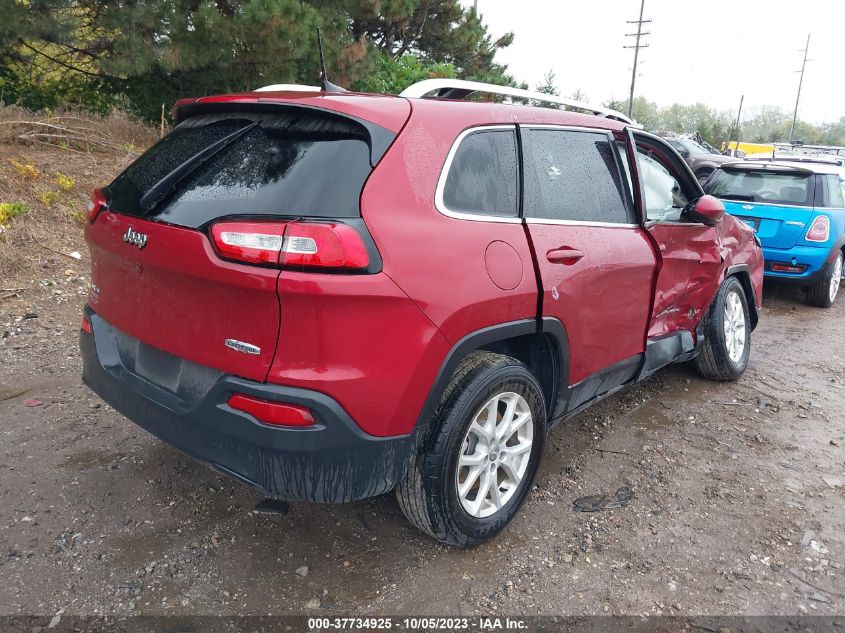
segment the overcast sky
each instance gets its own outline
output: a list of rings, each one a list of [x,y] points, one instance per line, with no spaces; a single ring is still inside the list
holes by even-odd
[[[720,109],[735,109],[744,93],[743,120],[761,105],[776,105],[793,112],[802,58],[808,33],[813,34],[798,116],[813,123],[836,120],[845,115],[845,0],[646,0],[644,17],[654,20],[644,28],[652,33],[642,40],[650,46],[641,51],[635,94],[664,105],[701,102]],[[500,52],[496,60],[507,65],[515,78],[535,86],[551,68],[561,94],[568,95],[580,88],[593,102],[627,98],[634,51],[622,48],[635,40],[624,36],[637,28],[625,20],[637,20],[641,0],[478,0],[479,11],[494,37],[513,30],[514,44]],[[470,6],[473,0],[461,0]]]

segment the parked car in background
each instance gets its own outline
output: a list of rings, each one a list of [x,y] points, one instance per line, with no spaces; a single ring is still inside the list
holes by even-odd
[[[685,162],[664,140],[643,132],[621,113],[576,103],[586,114],[544,108],[421,97],[489,92],[573,105],[570,100],[504,87],[445,79],[425,81],[396,96],[274,90],[181,101],[175,109],[176,128],[93,197],[85,234],[91,252],[92,285],[82,324],[83,381],[138,425],[216,469],[273,496],[320,502],[348,502],[396,490],[402,511],[420,530],[450,545],[469,546],[494,536],[511,520],[529,494],[549,429],[598,400],[674,362],[693,361],[706,379],[735,380],[747,369],[761,298],[763,256],[751,230],[702,189]]]
[[[678,152],[689,165],[699,182],[703,184],[717,167],[723,164],[737,161],[734,157],[719,154],[690,138],[680,137],[666,139]]]
[[[828,160],[813,160],[801,158],[794,161],[748,161],[722,165],[705,184],[706,191],[724,201],[728,212],[742,219],[752,227],[762,244],[766,263],[765,277],[804,286],[811,304],[821,307],[830,307],[838,294],[843,266],[843,249],[845,245],[845,169]]]

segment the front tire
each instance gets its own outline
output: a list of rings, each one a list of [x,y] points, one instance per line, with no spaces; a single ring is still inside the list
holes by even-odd
[[[403,513],[417,528],[444,543],[458,547],[469,547],[490,539],[507,526],[526,499],[542,456],[546,427],[546,408],[540,385],[525,365],[510,357],[489,352],[472,352],[457,368],[432,419],[430,429],[397,489],[397,497]]]
[[[705,318],[704,329],[705,339],[695,364],[700,375],[710,380],[729,381],[737,380],[744,372],[748,365],[750,354],[750,325],[749,310],[745,293],[742,285],[736,277],[729,277],[721,286]]]
[[[840,287],[843,265],[843,253],[840,251],[834,260],[826,265],[820,280],[816,285],[807,289],[807,297],[810,304],[817,307],[828,308],[832,307],[838,293]]]

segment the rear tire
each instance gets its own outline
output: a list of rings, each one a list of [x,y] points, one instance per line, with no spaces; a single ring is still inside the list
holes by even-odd
[[[485,542],[506,527],[518,511],[528,494],[542,455],[546,428],[546,408],[540,385],[524,364],[510,357],[489,352],[472,352],[457,368],[432,419],[430,428],[396,492],[400,507],[410,522],[423,532],[448,545],[466,547]]]
[[[744,289],[736,277],[729,277],[721,286],[705,318],[704,329],[705,340],[695,362],[699,374],[704,378],[721,381],[733,381],[738,379],[744,372],[748,365],[750,354],[750,325],[749,310]]]
[[[840,251],[834,260],[826,265],[820,280],[816,285],[807,288],[807,297],[810,304],[817,307],[826,308],[832,307],[838,293],[841,281],[843,262],[843,253]]]

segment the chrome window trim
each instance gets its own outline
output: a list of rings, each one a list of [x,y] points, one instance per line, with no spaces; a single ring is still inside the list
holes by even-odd
[[[656,226],[668,226],[691,227],[706,227],[708,226],[701,222],[688,222],[680,220],[647,220],[643,227],[647,229]],[[707,227],[711,229],[715,227]]]
[[[485,125],[467,128],[460,133],[452,145],[440,173],[435,193],[435,207],[438,212],[445,216],[455,219],[473,221],[520,224],[522,220],[518,214],[519,210],[517,201],[517,216],[494,216],[478,213],[455,211],[448,208],[444,201],[444,193],[447,178],[455,156],[460,145],[467,136],[477,132],[503,130],[509,130],[516,134],[516,124],[497,124],[495,125]]]
[[[544,224],[553,225],[576,226],[584,226],[610,228],[641,228],[639,224],[633,223],[592,222],[590,221],[566,220],[544,218],[530,217],[525,219],[527,224]]]
[[[615,140],[613,136],[613,130],[601,127],[577,126],[561,124],[536,124],[531,123],[527,124],[520,124],[520,129],[553,129],[563,131],[588,132],[603,134],[611,138],[611,140]]]

